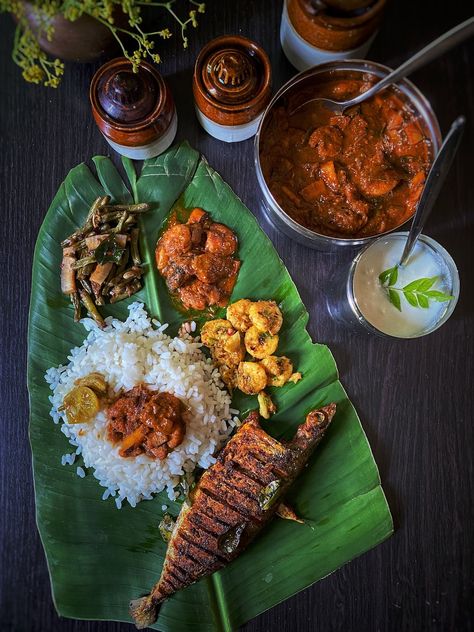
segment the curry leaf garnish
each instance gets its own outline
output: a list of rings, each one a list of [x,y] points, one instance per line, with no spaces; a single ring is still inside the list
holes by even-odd
[[[440,278],[438,276],[418,279],[411,282],[403,287],[403,291],[414,291],[423,292],[431,288],[434,283]]]
[[[379,276],[379,280],[382,285],[385,285],[386,282],[388,282],[390,275],[393,269],[393,267],[382,272]]]
[[[95,250],[94,253],[95,258],[98,263],[101,264],[108,262],[119,263],[125,249],[120,247],[114,235],[111,235],[104,240],[103,240]]]
[[[400,294],[402,294],[407,302],[413,307],[426,309],[429,308],[429,301],[445,302],[453,299],[453,296],[438,290],[431,290],[432,286],[439,280],[440,276],[429,277],[417,279],[402,287],[395,287],[398,277],[398,265],[397,265],[382,272],[378,277],[382,286],[387,292],[387,296],[390,302],[400,311],[402,311]]]
[[[274,503],[277,498],[278,492],[282,482],[278,479],[272,481],[267,485],[260,491],[258,500],[260,508],[263,510],[268,510]]]
[[[219,543],[219,548],[226,553],[230,554],[234,552],[238,548],[240,541],[241,536],[246,527],[246,523],[242,523],[233,527],[222,536]]]
[[[399,295],[395,290],[390,288],[389,290],[388,288],[388,296],[391,303],[400,311],[401,311],[401,300]]]
[[[413,292],[409,291],[405,291],[404,294],[405,298],[409,304],[413,306],[413,307],[417,307],[418,305],[416,296]]]
[[[165,512],[162,519],[159,524],[159,530],[162,538],[166,543],[170,541],[172,532],[175,525],[175,521],[171,515]]]
[[[398,266],[394,266],[391,271],[389,277],[389,285],[392,286],[397,282],[398,278]]]
[[[188,482],[184,476],[180,482],[178,487],[180,491],[178,498],[175,500],[180,503],[186,502],[190,506],[192,506],[196,489],[196,481]]]
[[[425,296],[429,299],[434,300],[438,302],[444,302],[447,300],[451,300],[455,297],[447,295],[444,293],[440,291],[434,290],[430,290],[432,291],[427,291],[425,292]]]

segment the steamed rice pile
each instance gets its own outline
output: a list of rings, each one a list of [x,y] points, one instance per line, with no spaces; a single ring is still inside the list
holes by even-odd
[[[224,443],[238,422],[235,411],[230,408],[231,399],[224,387],[218,372],[200,350],[201,344],[188,335],[174,339],[164,333],[167,326],[150,319],[141,303],[133,303],[129,308],[129,316],[125,322],[109,318],[104,329],[99,329],[91,319],[82,320],[89,332],[81,347],[74,348],[68,357],[69,365],[48,369],[45,377],[53,392],[51,416],[56,424],[62,421],[61,430],[76,449],[74,453],[62,456],[62,465],[73,465],[77,454],[82,454],[85,467],[94,469],[93,474],[105,489],[102,499],[114,496],[118,509],[125,499],[133,506],[142,499],[150,499],[152,495],[166,489],[171,500],[178,496],[177,486],[183,478],[189,480],[195,467],[207,468],[216,461],[213,455]],[[68,424],[65,414],[58,411],[66,394],[73,388],[75,379],[96,371],[103,374],[110,388],[116,395],[142,382],[152,390],[170,392],[182,400],[190,409],[185,414],[186,432],[183,442],[163,460],[152,459],[144,455],[126,458],[119,456],[119,445],[113,445],[106,437],[106,414],[101,410],[92,422],[85,424]],[[78,476],[85,476],[85,470],[80,465],[76,470]]]

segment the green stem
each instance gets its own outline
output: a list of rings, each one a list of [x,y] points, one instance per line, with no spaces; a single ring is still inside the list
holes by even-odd
[[[14,36],[14,40],[12,52],[12,59],[17,65],[20,61],[18,56],[20,53],[20,43],[19,43],[21,35],[21,26],[22,25],[18,24],[15,30]]]
[[[117,35],[116,30],[115,28],[111,28],[111,31],[116,40],[119,44],[122,50],[124,56],[128,58],[128,54],[119,36]]]
[[[143,31],[142,30],[138,24],[134,27],[138,30],[144,40],[147,36],[151,35],[148,33],[146,33]]]
[[[119,44],[125,57],[129,58],[129,55],[126,50],[120,38],[117,33],[118,31],[127,35],[131,37],[136,40],[141,48],[141,44],[140,37],[132,32],[125,29],[119,27],[113,26],[106,20],[100,17],[95,17],[96,21],[97,20],[109,28],[112,33]]]
[[[181,26],[182,28],[185,27],[185,23],[181,21],[179,17],[177,15],[171,8],[172,7],[168,6],[167,9],[169,12],[176,20]]]
[[[190,20],[183,22],[171,8],[172,2],[163,3],[161,2],[138,2],[137,4],[141,6],[151,6],[165,8],[181,26],[183,33],[183,27],[185,30],[187,24]],[[184,40],[184,35],[183,38]]]
[[[153,6],[165,8],[169,10],[173,2],[169,2],[165,3],[161,2],[152,2],[140,1],[136,3],[141,6]]]
[[[164,29],[159,30],[161,31],[149,32],[148,31],[145,35],[148,37],[150,37],[156,35],[160,35],[162,33]]]
[[[115,26],[113,26],[107,21],[100,17],[90,16],[99,21],[106,26],[113,32],[119,31],[133,38],[139,42],[140,42],[140,36],[133,32],[123,28]]]

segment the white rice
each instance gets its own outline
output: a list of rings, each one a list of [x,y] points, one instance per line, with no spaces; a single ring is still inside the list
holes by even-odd
[[[106,327],[101,331],[90,318],[82,321],[89,333],[81,347],[74,348],[68,357],[69,364],[48,369],[45,377],[53,392],[51,415],[55,423],[62,421],[61,430],[77,450],[62,457],[61,465],[73,465],[77,455],[82,455],[84,467],[78,465],[75,473],[82,478],[87,474],[84,468],[93,468],[93,475],[106,490],[102,495],[103,501],[114,495],[117,508],[126,500],[134,507],[141,499],[151,499],[152,495],[166,489],[171,501],[180,494],[175,488],[184,477],[189,481],[195,467],[207,468],[215,462],[214,454],[224,443],[239,421],[235,416],[238,412],[230,408],[231,399],[222,382],[219,373],[201,351],[201,343],[188,335],[181,338],[172,338],[164,333],[167,326],[149,318],[142,303],[133,303],[129,308],[129,316],[125,322],[108,318]],[[68,424],[65,414],[58,411],[66,394],[73,388],[75,380],[95,371],[102,373],[107,381],[111,394],[130,389],[142,382],[153,390],[170,392],[180,398],[190,409],[185,413],[186,431],[184,441],[163,460],[151,459],[144,455],[126,458],[119,456],[119,445],[114,446],[106,437],[106,414],[101,410],[92,422],[85,424]]]

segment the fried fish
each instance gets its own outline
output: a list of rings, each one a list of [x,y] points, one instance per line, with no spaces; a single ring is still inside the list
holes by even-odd
[[[130,613],[139,629],[145,628],[156,621],[160,604],[177,591],[218,570],[226,565],[240,554],[274,515],[285,493],[303,468],[312,452],[322,438],[335,413],[335,403],[318,410],[311,411],[303,424],[299,426],[291,442],[284,444],[271,437],[260,426],[258,413],[252,412],[237,432],[220,453],[215,464],[203,474],[198,484],[183,505],[172,532],[160,578],[149,595],[132,601],[130,605]]]

